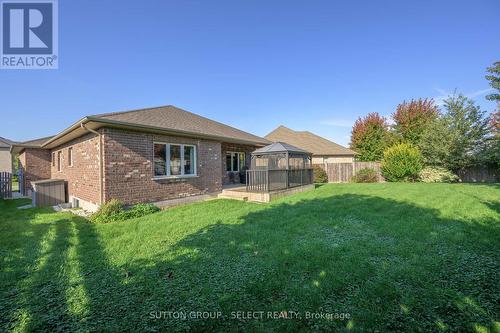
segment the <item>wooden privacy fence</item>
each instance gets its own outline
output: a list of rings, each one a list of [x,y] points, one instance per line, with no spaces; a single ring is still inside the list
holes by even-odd
[[[380,162],[355,162],[353,163],[354,167],[354,174],[355,174],[360,170],[366,168],[370,168],[375,170],[377,174],[378,183],[379,182],[385,181],[382,175],[381,170]]]
[[[482,166],[475,166],[464,169],[458,171],[458,176],[462,182],[468,182],[473,183],[477,182],[494,183],[500,181],[500,174],[499,170],[490,167]]]
[[[0,172],[0,198],[3,199],[11,198],[12,196],[12,174],[7,172]]]
[[[344,182],[348,182],[352,181],[353,176],[360,170],[365,168],[369,168],[374,169],[377,173],[377,177],[379,182],[384,180],[381,174],[380,163],[378,162],[360,162],[356,161],[351,163],[334,163],[316,164],[324,169],[328,177],[328,181],[333,183]]]

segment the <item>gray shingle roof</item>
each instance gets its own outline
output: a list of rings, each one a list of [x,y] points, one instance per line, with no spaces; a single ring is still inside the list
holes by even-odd
[[[174,106],[169,105],[159,107],[120,112],[100,114],[89,117],[137,125],[148,126],[170,130],[192,133],[194,136],[199,135],[211,136],[261,144],[269,144],[270,142],[264,138],[251,134],[235,128],[181,109]]]
[[[23,146],[27,146],[34,147],[40,146],[47,141],[53,137],[54,136],[47,136],[49,137],[45,137],[31,140],[17,143]]]
[[[286,143],[280,142],[276,142],[271,144],[264,147],[258,149],[251,153],[254,155],[264,154],[281,153],[287,152],[292,153],[297,153],[306,154],[310,155],[311,153],[299,148]]]
[[[1,137],[0,138],[0,147],[3,148],[8,148],[14,144],[15,144],[15,142],[5,138]]]
[[[354,155],[357,153],[352,150],[307,131],[295,131],[284,126],[280,126],[264,137],[267,139],[274,142],[285,142],[310,152],[314,155]]]

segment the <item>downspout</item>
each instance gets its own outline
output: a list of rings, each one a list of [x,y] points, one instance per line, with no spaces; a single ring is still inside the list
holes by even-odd
[[[89,132],[96,134],[99,138],[99,176],[100,182],[99,186],[100,190],[100,205],[104,204],[103,203],[103,165],[102,161],[103,159],[102,140],[102,136],[99,132],[92,129],[86,127],[84,123],[82,121],[81,126],[81,128]]]

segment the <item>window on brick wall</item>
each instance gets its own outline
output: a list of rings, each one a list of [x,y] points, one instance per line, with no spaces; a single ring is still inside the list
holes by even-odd
[[[53,151],[52,156],[52,166],[55,166],[55,154]]]
[[[60,172],[62,169],[62,153],[60,150],[57,154],[57,170]]]
[[[73,166],[73,149],[71,146],[68,150],[68,164],[69,166]]]
[[[245,153],[243,152],[228,152],[230,151],[226,152],[226,171],[231,172],[238,172],[244,168],[245,164]]]
[[[154,177],[171,176],[192,176],[196,175],[196,146],[185,144],[175,144],[155,142],[154,145]]]

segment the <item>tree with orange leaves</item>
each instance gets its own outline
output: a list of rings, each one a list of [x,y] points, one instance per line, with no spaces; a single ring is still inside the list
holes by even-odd
[[[383,153],[389,142],[389,127],[385,118],[376,112],[374,113],[370,113],[363,118],[358,118],[355,123],[352,129],[350,147],[358,153],[357,159],[361,161],[377,161],[381,160]]]
[[[430,122],[435,121],[439,114],[439,108],[434,103],[434,99],[425,99],[411,100],[409,103],[405,101],[397,106],[396,112],[392,114],[392,118],[394,121],[394,126],[393,126],[395,133],[401,137],[405,141],[418,146],[420,139]]]

